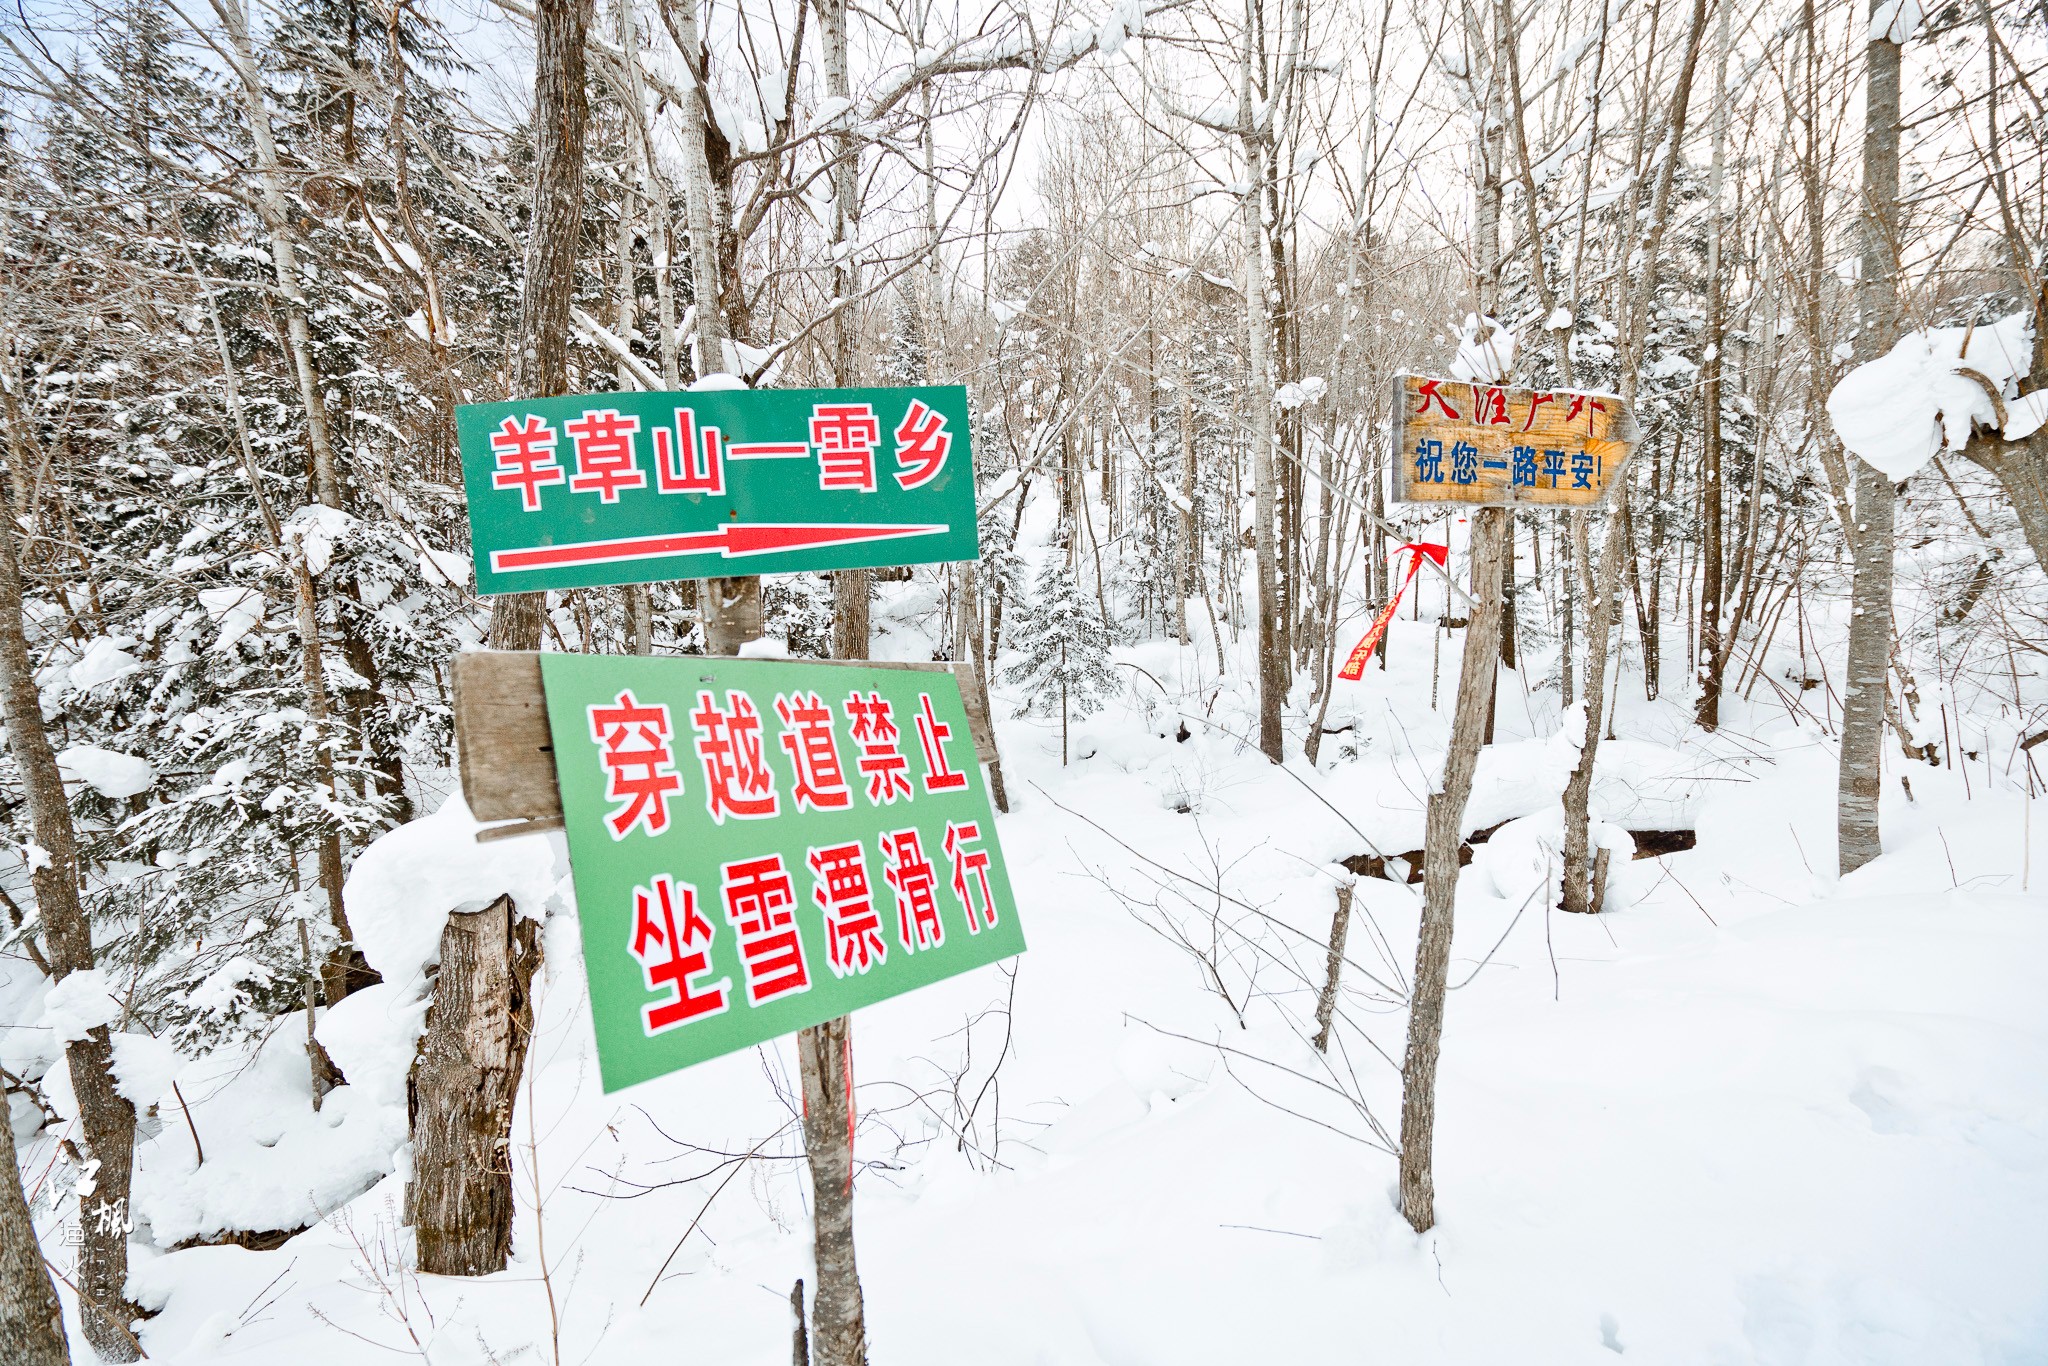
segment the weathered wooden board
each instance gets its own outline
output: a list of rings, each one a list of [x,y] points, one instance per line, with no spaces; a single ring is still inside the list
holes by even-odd
[[[507,820],[560,820],[562,812],[557,786],[538,653],[485,651],[459,653],[454,662],[453,687],[458,765],[464,797],[473,817],[483,823]]]
[[[1396,501],[1493,506],[1589,507],[1603,503],[1608,487],[1619,478],[1637,438],[1637,426],[1626,404],[1616,395],[1587,391],[1529,390],[1404,374],[1393,379],[1393,496]]]
[[[478,822],[518,821],[528,823],[506,829],[504,835],[561,827],[562,812],[538,652],[474,651],[458,654],[454,664],[453,685],[458,767],[466,803]],[[961,689],[979,759],[988,763],[994,758],[993,737],[977,688]],[[951,665],[939,662],[805,661],[859,667],[939,671],[950,671]]]

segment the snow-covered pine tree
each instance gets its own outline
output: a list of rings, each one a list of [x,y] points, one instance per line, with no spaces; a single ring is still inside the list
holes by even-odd
[[[897,292],[891,301],[885,349],[876,367],[878,377],[882,382],[893,385],[919,385],[926,382],[927,348],[923,326],[912,294],[906,289]]]
[[[1069,762],[1069,728],[1072,715],[1091,716],[1120,685],[1108,658],[1112,642],[1096,601],[1082,590],[1065,558],[1054,554],[1038,574],[1030,594],[1017,605],[1015,643],[1023,657],[1005,673],[1006,682],[1024,689],[1027,697],[1018,715],[1056,708],[1061,720],[1062,764]]]

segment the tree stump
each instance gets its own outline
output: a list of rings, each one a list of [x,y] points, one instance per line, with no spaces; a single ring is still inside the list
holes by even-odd
[[[451,913],[441,940],[441,957],[423,1039],[408,1081],[409,1124],[414,1146],[412,1179],[406,1189],[405,1217],[415,1231],[418,1270],[427,1274],[477,1276],[503,1270],[509,1258],[514,1211],[510,1135],[516,1093],[533,1026],[531,983],[541,959],[537,923],[515,916],[510,896],[501,896],[480,911]]]

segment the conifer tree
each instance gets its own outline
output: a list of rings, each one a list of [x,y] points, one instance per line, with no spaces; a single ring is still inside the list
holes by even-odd
[[[1027,691],[1019,716],[1056,708],[1061,721],[1062,764],[1069,761],[1069,725],[1075,711],[1083,717],[1093,714],[1120,685],[1108,659],[1112,641],[1095,602],[1083,592],[1064,556],[1054,555],[1042,569],[1016,615],[1016,644],[1024,657],[1006,672],[1006,681]]]

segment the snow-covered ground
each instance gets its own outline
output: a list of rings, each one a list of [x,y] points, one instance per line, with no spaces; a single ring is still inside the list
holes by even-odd
[[[1847,880],[1833,877],[1833,750],[1818,726],[1757,691],[1713,738],[1688,729],[1678,703],[1646,703],[1631,673],[1597,793],[1610,844],[1632,829],[1697,828],[1697,848],[1618,865],[1604,916],[1552,913],[1557,794],[1570,761],[1554,696],[1509,673],[1467,825],[1499,825],[1462,880],[1437,1125],[1438,1227],[1417,1237],[1392,1207],[1399,1058],[1420,888],[1360,880],[1341,1023],[1327,1061],[1308,1046],[1341,858],[1418,846],[1423,795],[1441,764],[1459,637],[1447,638],[1434,710],[1428,630],[1403,616],[1390,661],[1336,697],[1322,766],[1272,767],[1237,739],[1253,726],[1248,692],[1204,672],[1208,641],[1121,651],[1131,688],[1074,732],[1074,763],[1061,768],[1057,723],[997,711],[1014,812],[999,823],[1031,949],[1020,959],[869,1009],[854,1020],[859,1110],[858,1249],[877,1366],[1309,1361],[1504,1362],[2014,1363],[2048,1358],[2048,814],[1985,773],[1912,766],[1912,800],[1887,776],[1886,855]],[[352,1083],[312,1113],[298,1017],[287,1017],[259,1055],[183,1062],[135,1047],[136,1084],[158,1101],[135,1198],[158,1249],[194,1234],[313,1225],[275,1249],[138,1250],[134,1278],[153,1360],[508,1363],[786,1362],[792,1282],[810,1273],[790,1040],[604,1097],[600,1087],[558,840],[464,849],[468,818],[455,806],[363,855],[349,900],[389,979],[319,1024]],[[478,1282],[421,1277],[405,1269],[403,1069],[420,1012],[417,982],[391,966],[430,950],[438,919],[495,869],[518,882],[527,910],[548,910],[546,975],[512,1155],[523,1214],[512,1267]],[[891,606],[883,637],[910,640],[928,603],[914,586]],[[49,1130],[23,1152],[32,1183],[53,1171]]]

